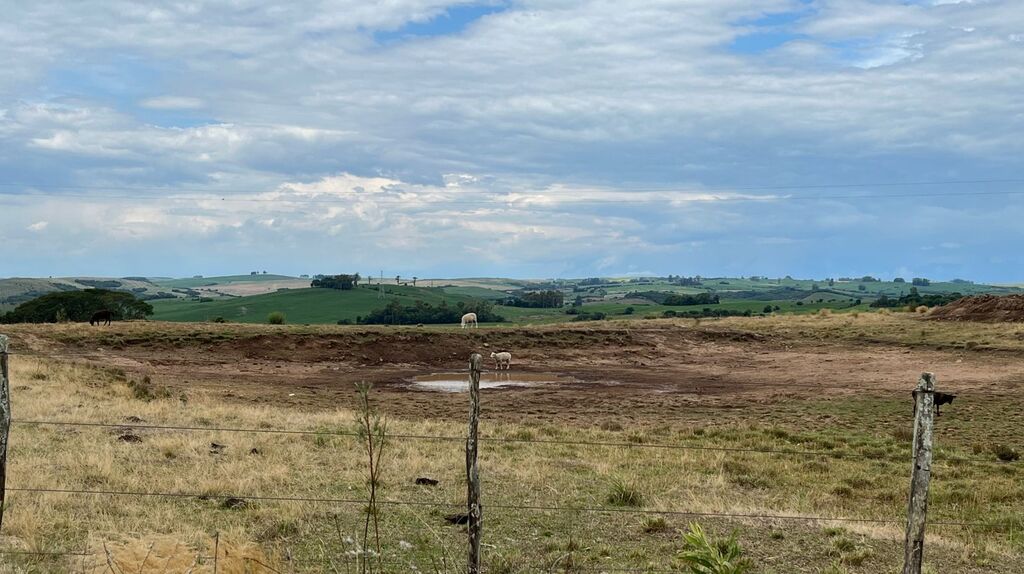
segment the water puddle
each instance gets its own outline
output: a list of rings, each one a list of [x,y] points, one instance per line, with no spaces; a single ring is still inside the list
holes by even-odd
[[[481,374],[480,385],[481,389],[519,387],[528,387],[573,382],[573,378],[546,373],[530,373],[488,372]],[[468,392],[469,385],[467,372],[461,373],[439,373],[417,376],[412,379],[413,386],[420,389],[447,392]]]

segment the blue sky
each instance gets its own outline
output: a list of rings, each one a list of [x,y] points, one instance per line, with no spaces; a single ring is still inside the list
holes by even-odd
[[[877,0],[498,1],[398,0],[382,4],[329,0],[292,5],[256,0],[147,6],[125,0],[64,3],[45,0],[11,6],[0,23],[0,51],[9,65],[0,70],[0,240],[8,246],[0,276],[217,274],[262,269],[298,274],[349,270],[423,276],[567,276],[648,274],[961,277],[994,282],[1023,282],[1024,150],[1024,13],[1010,0],[896,2]]]

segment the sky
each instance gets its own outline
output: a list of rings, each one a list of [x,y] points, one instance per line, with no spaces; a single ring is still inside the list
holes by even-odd
[[[178,276],[230,274],[261,270],[285,274],[353,272],[424,277],[565,277],[663,274],[965,278],[989,282],[1024,282],[1024,11],[1018,0],[494,0],[490,1],[410,0],[213,1],[5,1],[0,46],[0,276]]]

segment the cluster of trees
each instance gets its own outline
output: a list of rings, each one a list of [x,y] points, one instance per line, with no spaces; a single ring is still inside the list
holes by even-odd
[[[344,290],[350,290],[357,285],[361,278],[359,273],[353,274],[325,275],[317,275],[311,282],[310,286],[314,288],[326,288]]]
[[[912,279],[912,285],[917,286],[930,286],[930,280],[926,278],[918,278],[916,277]]]
[[[523,292],[505,302],[506,306],[533,308],[560,308],[564,303],[564,294],[558,290],[545,290],[539,291]]]
[[[719,317],[742,316],[749,317],[753,314],[750,310],[738,311],[740,310],[718,309],[704,308],[699,311],[696,310],[682,311],[667,310],[663,312],[663,317]]]
[[[413,305],[404,306],[396,299],[392,299],[385,307],[373,311],[368,315],[357,319],[357,323],[369,325],[373,324],[394,325],[459,323],[463,315],[468,312],[476,313],[479,322],[503,322],[504,318],[493,311],[493,306],[489,301],[477,300],[470,303],[458,302],[453,308],[443,301],[436,307],[422,301],[416,301]]]
[[[719,304],[720,300],[718,294],[704,293],[694,294],[696,295],[676,294],[669,294],[662,302],[663,305],[672,306],[687,306],[713,304]]]
[[[930,294],[922,295],[918,292],[917,287],[912,287],[909,294],[901,296],[897,298],[891,298],[884,294],[870,304],[869,307],[882,308],[907,307],[927,306],[931,307],[945,305],[962,297],[961,293]]]
[[[667,278],[668,282],[684,286],[698,286],[702,285],[702,277],[698,275],[693,277],[675,276],[670,274]]]
[[[0,323],[36,323],[81,322],[88,321],[96,311],[111,310],[114,320],[141,319],[153,314],[152,306],[128,292],[99,289],[88,289],[79,291],[69,291],[50,293],[21,304],[13,310],[0,317]]]
[[[595,277],[590,278],[586,278],[581,280],[577,282],[578,285],[583,286],[587,286],[600,285],[606,283],[603,279]]]

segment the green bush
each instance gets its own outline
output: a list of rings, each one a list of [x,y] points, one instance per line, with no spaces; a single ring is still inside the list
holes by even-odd
[[[696,523],[691,523],[689,532],[683,535],[684,547],[679,559],[691,574],[742,574],[750,570],[752,565],[750,560],[742,557],[742,550],[736,539],[734,534],[727,539],[715,541],[709,539],[700,525]]]
[[[641,507],[644,503],[644,497],[642,493],[636,486],[621,479],[615,479],[612,483],[610,491],[607,497],[607,503],[614,506],[629,507]]]
[[[285,314],[279,311],[275,311],[270,313],[267,318],[268,323],[274,325],[283,325],[286,320]]]

